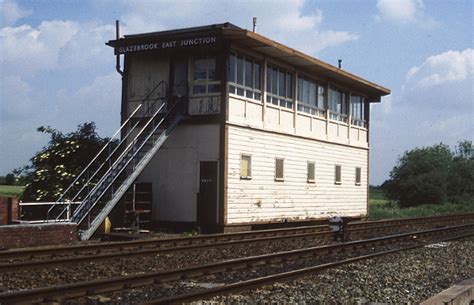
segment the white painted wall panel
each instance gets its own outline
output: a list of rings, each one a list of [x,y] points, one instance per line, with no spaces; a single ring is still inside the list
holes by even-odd
[[[274,131],[291,135],[295,135],[342,144],[348,144],[359,147],[368,148],[367,131],[363,129],[352,130],[350,135],[348,125],[337,121],[329,121],[327,132],[326,129],[326,118],[299,112],[295,115],[293,111],[270,104],[266,104],[265,111],[262,104],[257,101],[251,100],[235,95],[230,95],[228,102],[228,122],[244,126],[253,127],[270,131]]]
[[[153,220],[170,221],[194,222],[196,219],[196,209],[199,168],[199,161],[217,161],[219,157],[219,125],[215,124],[210,125],[181,125],[177,126],[163,146],[153,158],[138,178],[137,181],[144,182],[151,182],[153,189]]]
[[[364,149],[328,143],[275,133],[229,125],[228,130],[228,159],[227,224],[251,222],[262,222],[286,219],[290,220],[324,218],[334,214],[353,216],[365,215],[367,211],[367,163],[368,151]],[[252,180],[240,180],[240,154],[248,154],[252,156]],[[275,169],[275,157],[283,157],[285,161],[285,179],[282,183],[274,181]],[[307,183],[307,161],[314,161],[316,165],[316,184]],[[337,186],[334,182],[334,167],[336,163],[342,165],[342,184]],[[355,167],[362,167],[362,182],[360,186],[355,186]]]

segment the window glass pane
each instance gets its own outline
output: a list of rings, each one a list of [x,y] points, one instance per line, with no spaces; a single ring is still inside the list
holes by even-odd
[[[303,100],[304,104],[309,104],[310,96],[310,86],[309,81],[305,80],[304,79],[303,88]]]
[[[272,72],[271,68],[267,66],[266,79],[266,91],[270,93],[271,92],[272,82]]]
[[[236,90],[236,87],[234,86],[229,86],[229,92],[235,94]]]
[[[254,99],[259,100],[261,100],[261,94],[259,93],[254,93]]]
[[[316,103],[317,95],[316,88],[316,84],[314,82],[310,82],[310,92],[309,97],[310,95],[309,103],[310,105],[315,107],[317,105]]]
[[[204,85],[195,85],[197,86],[193,86],[193,94],[205,94],[206,92],[206,86]]]
[[[307,167],[307,180],[310,181],[310,182],[315,180],[315,163],[313,162],[308,162]]]
[[[247,90],[246,93],[246,97],[249,98],[253,98],[253,92],[251,90]]]
[[[340,112],[344,114],[347,114],[347,95],[346,93],[342,93],[341,98],[342,98],[341,103],[341,110]]]
[[[366,120],[365,114],[365,110],[366,104],[365,98],[362,98],[361,109],[361,118],[362,120]]]
[[[267,103],[271,103],[272,101],[272,97],[268,95],[266,97],[266,101]]]
[[[280,96],[286,96],[286,91],[285,74],[283,72],[279,71],[278,74],[279,85],[279,89],[277,94]]]
[[[293,97],[292,90],[292,74],[286,74],[286,82],[287,80],[286,86],[287,92],[286,97],[291,98]]]
[[[255,72],[254,75],[255,84],[254,88],[259,90],[261,89],[260,84],[260,65],[256,63],[255,62],[254,67]]]
[[[341,167],[340,165],[336,165],[335,168],[335,182],[337,183],[341,183]]]
[[[229,63],[229,81],[232,82],[236,83],[236,69],[237,59],[235,54],[231,54],[230,56]]]
[[[214,58],[210,58],[206,59],[208,60],[208,79],[211,80],[217,80],[216,65],[216,59]]]
[[[220,92],[220,84],[212,84],[208,85],[208,93],[216,93]]]
[[[278,71],[276,69],[272,69],[272,89],[271,93],[277,95],[278,95]]]
[[[243,80],[244,76],[244,61],[243,57],[239,56],[238,55],[237,62],[237,84],[243,85],[244,84]]]
[[[252,64],[253,63],[246,60],[245,63],[245,86],[252,88],[253,88],[253,77]]]
[[[360,184],[361,182],[361,168],[357,167],[359,168],[356,168],[356,175],[355,180],[356,184]]]
[[[243,177],[251,177],[251,156],[242,155],[240,165],[240,176]]]
[[[297,96],[297,100],[301,102],[302,102],[303,90],[303,79],[299,78],[298,79]]]
[[[207,78],[207,63],[208,65],[207,59],[203,58],[205,59],[195,59],[194,64],[194,80],[206,80]]]
[[[241,96],[244,96],[244,89],[242,88],[237,88],[237,94]]]
[[[317,104],[318,108],[324,109],[324,87],[322,86],[318,86],[318,100]]]
[[[275,168],[275,178],[280,180],[284,178],[284,159],[276,159]]]

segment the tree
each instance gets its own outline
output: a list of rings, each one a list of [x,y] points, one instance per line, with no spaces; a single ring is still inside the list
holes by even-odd
[[[17,170],[16,173],[24,176],[27,182],[22,199],[27,202],[34,201],[38,201],[47,202],[56,201],[65,189],[72,183],[75,178],[109,140],[108,138],[101,138],[96,132],[96,128],[95,123],[89,122],[78,126],[77,131],[65,134],[48,126],[40,126],[37,131],[51,135],[48,145],[30,159],[31,164]]]
[[[13,173],[10,173],[5,176],[5,185],[14,185],[15,183],[15,175],[14,177]]]
[[[391,172],[390,179],[381,186],[388,198],[399,203],[400,206],[405,207],[423,204],[440,204],[449,201],[460,201],[474,196],[474,161],[471,141],[461,141],[453,153],[447,145],[440,144],[424,148],[416,148],[410,151],[405,152]]]

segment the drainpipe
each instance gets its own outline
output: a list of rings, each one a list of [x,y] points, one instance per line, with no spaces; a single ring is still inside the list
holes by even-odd
[[[116,59],[116,69],[119,74],[123,77],[124,73],[121,69],[120,64],[120,55],[117,50]],[[117,42],[120,38],[120,35],[119,20],[116,20],[116,40]]]

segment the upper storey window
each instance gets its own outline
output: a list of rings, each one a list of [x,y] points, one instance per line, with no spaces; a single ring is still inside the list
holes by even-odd
[[[313,115],[324,116],[325,112],[324,107],[324,87],[312,81],[302,77],[298,77],[297,97],[298,103],[298,110],[304,112],[308,113]]]
[[[229,60],[229,80],[230,84],[229,89],[230,93],[257,100],[261,100],[261,86],[260,82],[261,78],[260,71],[261,71],[260,64],[256,62],[252,58],[238,54],[231,53]]]
[[[291,109],[293,108],[293,104],[292,79],[292,74],[289,73],[279,68],[267,66],[266,81],[267,102],[272,104],[277,105]]]
[[[348,95],[344,92],[330,87],[329,92],[329,107],[330,119],[347,122],[348,112]]]
[[[192,94],[211,94],[220,93],[220,81],[217,74],[216,63],[216,57],[203,57],[201,58],[195,58],[193,62],[193,77]]]
[[[365,106],[365,98],[360,96],[352,95],[351,96],[351,124],[363,127],[366,127]]]

